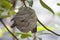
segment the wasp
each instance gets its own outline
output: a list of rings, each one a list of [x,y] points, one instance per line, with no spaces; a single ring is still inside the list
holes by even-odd
[[[21,10],[19,10],[19,11],[12,20],[14,20],[14,22],[11,27],[12,27],[12,28],[16,26],[20,31],[26,33],[30,31],[32,31],[32,33],[36,33],[37,31],[37,23],[36,25],[37,21],[48,31],[58,36],[60,36],[60,35],[49,29],[38,19],[36,15],[34,10],[31,8],[26,6],[25,4],[25,0],[21,0],[23,3],[24,8],[23,6]]]

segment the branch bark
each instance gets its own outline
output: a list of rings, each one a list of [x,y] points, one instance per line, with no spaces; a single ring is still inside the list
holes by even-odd
[[[0,21],[4,26],[11,35],[17,40],[19,39],[10,31],[2,20],[1,18]]]
[[[46,27],[42,22],[37,19],[38,22],[48,31],[58,36],[60,36],[60,34],[58,34],[51,30]]]

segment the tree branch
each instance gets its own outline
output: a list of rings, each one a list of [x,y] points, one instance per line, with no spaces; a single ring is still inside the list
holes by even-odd
[[[37,19],[38,22],[48,31],[49,31],[54,34],[58,36],[60,36],[60,34],[55,33],[55,32],[47,28],[42,22]]]
[[[10,31],[2,20],[1,18],[0,21],[4,26],[11,35],[17,40],[19,39]]]
[[[21,0],[23,4],[23,6],[27,7],[25,3],[25,0]]]
[[[10,0],[11,4],[13,5],[12,8],[13,9],[14,9],[16,5],[16,1],[18,0]]]

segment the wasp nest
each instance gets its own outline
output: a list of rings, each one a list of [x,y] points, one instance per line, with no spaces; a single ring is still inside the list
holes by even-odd
[[[20,10],[19,11],[15,16],[14,19],[14,23],[16,24],[17,30],[18,28],[21,32],[25,32],[26,33],[33,30],[36,26],[37,20],[37,18],[34,10],[28,7],[24,7]]]

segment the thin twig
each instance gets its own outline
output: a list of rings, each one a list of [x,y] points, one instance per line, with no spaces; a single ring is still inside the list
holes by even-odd
[[[15,9],[16,4],[17,0],[10,0],[11,4],[12,4],[12,8],[10,9]]]
[[[48,31],[49,31],[54,34],[58,36],[60,36],[60,34],[58,34],[51,30],[46,27],[42,22],[37,19],[40,24]]]
[[[11,35],[17,40],[19,39],[10,31],[2,20],[1,18],[0,21],[4,26]]]
[[[15,10],[16,2],[17,2],[17,0],[10,0],[10,1],[13,5],[11,9],[11,10]],[[15,33],[15,28],[13,28],[13,33]],[[14,23],[12,24],[13,25],[13,27],[16,25]],[[13,40],[15,40],[15,38],[13,37]],[[14,24],[14,25],[13,24]]]
[[[34,37],[33,40],[36,40],[36,33],[34,33]]]
[[[23,6],[27,7],[25,3],[25,0],[21,0],[21,1],[23,5]]]

